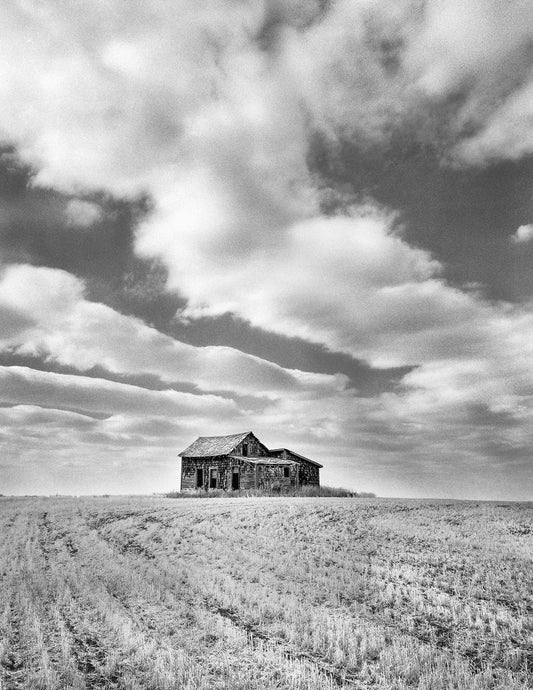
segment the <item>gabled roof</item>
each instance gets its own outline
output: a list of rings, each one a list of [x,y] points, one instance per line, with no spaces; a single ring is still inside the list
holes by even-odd
[[[181,457],[208,457],[222,455],[229,455],[242,440],[252,432],[248,431],[242,433],[225,436],[200,437],[189,446],[185,450],[178,454]]]
[[[269,449],[269,453],[275,456],[285,451],[286,451],[292,455],[320,468],[324,467],[323,465],[291,450],[286,448],[279,448],[275,449]]]

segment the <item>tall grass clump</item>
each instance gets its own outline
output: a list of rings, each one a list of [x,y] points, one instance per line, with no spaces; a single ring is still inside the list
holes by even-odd
[[[219,489],[201,490],[174,491],[163,494],[165,498],[228,498],[251,497],[272,497],[279,496],[302,497],[340,497],[344,498],[353,497],[358,498],[363,497],[374,498],[376,494],[368,492],[358,492],[340,487],[319,486],[311,485],[305,485],[287,490],[272,490],[258,489],[240,490],[236,491]]]

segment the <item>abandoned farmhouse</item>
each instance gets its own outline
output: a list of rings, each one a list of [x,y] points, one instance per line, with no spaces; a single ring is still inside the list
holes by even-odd
[[[224,436],[200,437],[178,455],[182,458],[181,477],[181,490],[211,490],[215,489],[234,490],[261,489],[280,492],[303,485],[319,485],[319,471],[322,465],[285,448],[269,449],[251,432],[244,432],[239,434]]]

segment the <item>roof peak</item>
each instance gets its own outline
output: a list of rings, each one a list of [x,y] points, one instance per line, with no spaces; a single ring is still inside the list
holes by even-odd
[[[200,439],[213,439],[218,438],[223,439],[227,439],[235,437],[245,436],[251,433],[254,433],[251,431],[247,431],[243,432],[239,432],[232,434],[221,435],[201,436],[197,437]]]
[[[246,431],[237,434],[213,436],[200,436],[189,446],[185,450],[178,454],[180,456],[203,457],[207,457],[219,455],[227,455],[233,451],[239,443],[240,443],[249,435],[254,432]]]
[[[279,448],[269,449],[269,453],[272,454],[279,453],[285,451],[299,458],[319,467],[322,468],[323,466],[319,463],[315,461],[292,450],[285,447],[281,447]]]

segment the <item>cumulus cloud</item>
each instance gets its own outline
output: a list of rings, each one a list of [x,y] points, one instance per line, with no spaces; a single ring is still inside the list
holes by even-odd
[[[439,284],[433,259],[406,245],[391,232],[391,219],[378,211],[362,219],[368,209],[353,209],[343,218],[327,218],[320,214],[320,196],[306,159],[310,138],[318,129],[334,140],[386,145],[390,136],[405,130],[438,148],[444,161],[479,164],[494,157],[517,157],[529,151],[522,129],[530,122],[527,108],[531,69],[531,5],[523,0],[502,4],[487,0],[432,2],[336,2],[321,10],[318,4],[251,2],[245,5],[203,3],[192,8],[186,3],[131,3],[125,20],[120,0],[106,4],[90,3],[82,17],[58,1],[44,12],[28,2],[3,7],[0,16],[5,27],[3,97],[0,127],[37,171],[36,181],[70,189],[103,186],[115,192],[134,193],[146,189],[153,196],[155,211],[139,232],[136,247],[141,254],[162,259],[171,274],[169,286],[190,301],[183,317],[232,312],[261,327],[312,339],[332,347],[369,354],[351,342],[363,328],[348,303],[352,298],[362,314],[376,313],[378,324],[402,312],[401,302],[412,299],[411,312],[427,312],[428,329],[439,313],[446,319],[450,308],[468,320],[471,301]],[[397,251],[399,275],[379,285],[379,297],[373,299],[374,278],[366,267],[368,250],[360,246],[367,232],[385,266]],[[406,280],[405,268],[411,260],[424,269]],[[513,125],[505,128],[509,107],[514,114]],[[23,44],[24,54],[13,60]],[[317,268],[317,252],[324,254]],[[304,299],[309,288],[314,299]]]
[[[152,374],[169,383],[184,382],[192,384],[203,390],[224,390],[242,394],[273,396],[289,391],[295,395],[313,391],[342,389],[346,384],[346,378],[287,369],[231,348],[218,346],[197,347],[183,343],[160,333],[138,319],[120,314],[106,305],[84,299],[82,281],[61,270],[19,265],[6,266],[0,278],[0,318],[4,317],[9,328],[0,334],[0,347],[22,354],[37,355],[51,358],[63,364],[73,366],[83,371],[98,365],[118,374]]]
[[[446,162],[478,165],[494,159],[518,158],[532,151],[530,98],[532,58],[530,48],[533,16],[531,5],[526,0],[498,3],[492,0],[405,2],[355,2],[340,0],[322,20],[305,31],[291,34],[285,43],[287,60],[319,125],[331,134],[378,144],[400,132],[407,132],[419,141],[435,145]]]
[[[384,367],[422,364],[451,357],[468,358],[474,354],[491,356],[502,347],[506,348],[531,327],[528,307],[514,308],[501,304],[492,305],[477,294],[451,287],[440,276],[441,266],[428,252],[409,246],[395,229],[393,216],[366,209],[365,214],[307,219],[288,228],[283,243],[247,255],[240,260],[222,257],[204,246],[201,250],[191,244],[188,254],[181,252],[166,231],[174,225],[172,213],[166,208],[161,217],[156,215],[139,235],[139,249],[167,257],[170,285],[183,289],[189,297],[189,304],[180,314],[185,319],[231,312],[262,328],[301,337],[366,360],[375,366]]]
[[[436,145],[445,162],[483,164],[482,140],[502,103],[511,103],[526,86],[530,75],[529,26],[522,18],[530,11],[522,1],[502,6],[487,2],[460,3],[451,0],[440,4],[339,2],[303,28],[282,18],[277,25],[277,40],[267,53],[253,49],[250,40],[240,46],[238,66],[231,46],[225,49],[225,88],[214,102],[190,113],[184,124],[189,152],[194,154],[186,166],[176,165],[171,175],[161,176],[152,188],[157,202],[155,212],[138,231],[136,248],[143,256],[160,258],[169,270],[169,286],[189,300],[181,318],[233,313],[264,329],[305,338],[383,366],[421,363],[453,348],[462,351],[476,349],[485,340],[487,325],[498,313],[469,294],[443,284],[438,263],[426,253],[405,244],[394,227],[394,215],[371,207],[351,207],[342,216],[326,217],[319,212],[320,196],[307,169],[305,155],[311,132],[320,129],[332,140],[350,140],[361,146],[386,144],[392,135],[407,130],[420,141]],[[507,145],[493,150],[487,158],[509,156]],[[234,97],[233,82],[246,97],[238,101]],[[523,136],[515,144],[524,147]],[[306,117],[298,116],[303,106]]]
[[[495,157],[514,158],[531,151],[530,126],[532,8],[527,0],[498,3],[492,0],[403,2],[338,1],[321,8],[319,3],[250,1],[244,4],[203,2],[192,7],[186,2],[127,3],[117,0],[107,3],[89,2],[83,15],[58,0],[43,10],[37,3],[19,2],[5,4],[0,13],[3,28],[0,130],[17,144],[24,158],[37,167],[37,181],[62,187],[103,187],[128,193],[151,187],[164,176],[197,168],[196,176],[216,176],[218,184],[245,203],[251,191],[260,209],[276,223],[291,211],[300,213],[313,207],[305,158],[309,133],[317,128],[336,136],[380,141],[404,126],[437,144],[446,159],[478,164]]]
[[[121,0],[105,4],[90,2],[82,15],[58,0],[43,12],[36,4],[20,2],[0,13],[6,38],[3,49],[2,95],[5,99],[0,119],[0,126],[9,138],[16,140],[23,156],[38,168],[38,181],[71,189],[75,185],[106,187],[121,192],[135,192],[149,184],[153,175],[179,163],[189,163],[198,158],[196,143],[215,119],[227,138],[227,147],[238,141],[241,130],[243,148],[256,146],[250,139],[250,121],[259,135],[263,130],[262,144],[274,145],[282,160],[291,160],[293,147],[282,148],[272,123],[280,125],[285,132],[293,129],[292,119],[301,120],[303,114],[296,108],[291,119],[281,114],[274,123],[275,103],[281,104],[284,95],[278,80],[269,90],[264,61],[254,47],[253,37],[260,31],[268,11],[261,1],[242,4],[204,2],[193,6],[185,2],[125,3]],[[261,148],[253,160],[231,156],[236,166],[250,166],[266,173]],[[214,155],[225,165],[224,143],[219,139]],[[276,176],[269,175],[274,195],[278,184]],[[240,118],[243,129],[230,121]],[[39,102],[38,113],[30,105]]]
[[[530,242],[533,238],[533,224],[528,224],[526,225],[521,225],[511,237],[511,241],[516,244],[521,244]]]
[[[8,304],[0,302],[0,327],[4,338],[8,339],[12,337],[19,337],[26,331],[36,324],[32,319],[22,313],[18,310],[11,307]]]

